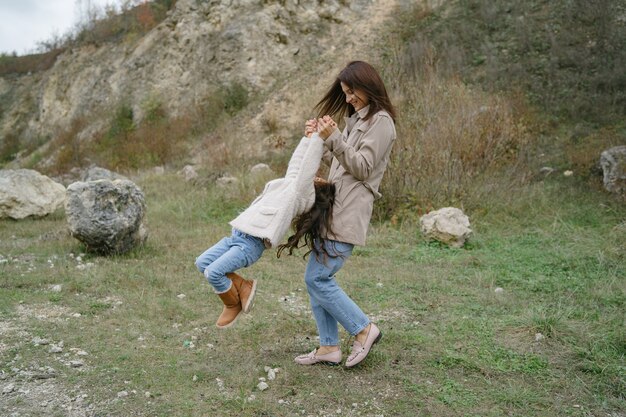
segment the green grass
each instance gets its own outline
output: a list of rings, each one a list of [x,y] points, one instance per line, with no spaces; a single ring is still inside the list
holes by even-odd
[[[238,196],[220,194],[219,190],[186,184],[175,176],[148,176],[138,180],[147,197],[150,235],[147,246],[123,256],[106,258],[85,254],[81,244],[68,236],[62,211],[42,220],[0,221],[0,288],[0,371],[3,387],[10,383],[30,393],[13,392],[0,397],[1,411],[65,416],[67,404],[103,415],[200,416],[390,415],[405,416],[487,416],[514,415],[535,416],[618,415],[626,410],[625,270],[624,208],[598,192],[565,182],[541,183],[519,190],[515,198],[488,206],[471,218],[476,233],[465,249],[452,249],[423,240],[414,222],[373,224],[367,247],[358,248],[338,277],[343,287],[383,330],[385,336],[361,368],[297,367],[292,357],[316,347],[316,332],[302,278],[305,264],[299,256],[276,258],[271,251],[243,274],[260,280],[255,308],[231,329],[219,332],[213,325],[222,306],[194,265],[195,256],[229,232],[228,222],[246,203]],[[255,389],[267,366],[281,369],[264,393]],[[27,372],[50,366],[57,377],[41,380],[26,377]],[[34,346],[35,336],[64,346],[61,354],[48,353],[50,345]],[[43,409],[35,394],[46,387],[56,400]],[[351,341],[342,330],[342,349],[348,353]],[[71,368],[69,360],[83,360],[83,367]],[[63,393],[74,399],[86,394],[85,399],[63,402]],[[78,270],[77,265],[90,263],[94,266]]]

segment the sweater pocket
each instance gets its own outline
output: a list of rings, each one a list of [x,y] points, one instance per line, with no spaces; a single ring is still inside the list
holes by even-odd
[[[278,209],[274,207],[265,206],[261,206],[254,215],[251,220],[252,226],[263,228],[268,227],[276,215]]]

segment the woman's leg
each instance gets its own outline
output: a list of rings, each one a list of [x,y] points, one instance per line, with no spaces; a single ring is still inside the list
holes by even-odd
[[[345,243],[325,240],[326,248],[332,254],[341,255],[337,257],[328,257],[320,256],[320,260],[312,253],[310,257],[305,274],[305,280],[310,297],[312,310],[317,323],[321,346],[334,346],[339,345],[337,321],[352,335],[356,335],[369,324],[369,319],[355,303],[345,293],[337,284],[334,275],[343,265],[352,252],[353,245]]]

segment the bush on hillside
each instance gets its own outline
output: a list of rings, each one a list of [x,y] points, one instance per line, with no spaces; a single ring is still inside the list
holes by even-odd
[[[515,88],[527,92],[534,103],[538,104],[548,113],[574,122],[607,123],[623,120],[626,114],[626,8],[623,2],[608,0],[539,0],[525,1],[501,0],[464,0],[457,2],[447,2],[435,11],[431,11],[427,19],[408,19],[412,34],[404,36],[418,44],[432,44],[440,57],[440,69],[449,75],[460,74],[467,80],[478,83],[493,92]],[[424,58],[416,55],[416,61]]]

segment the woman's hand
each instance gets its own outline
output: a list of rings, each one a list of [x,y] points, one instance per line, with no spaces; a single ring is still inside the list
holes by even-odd
[[[337,125],[334,121],[330,116],[327,115],[317,120],[317,130],[321,139],[325,140],[337,129]]]
[[[317,131],[317,125],[318,123],[316,119],[310,119],[305,122],[305,136],[309,138],[311,137],[311,135]]]

